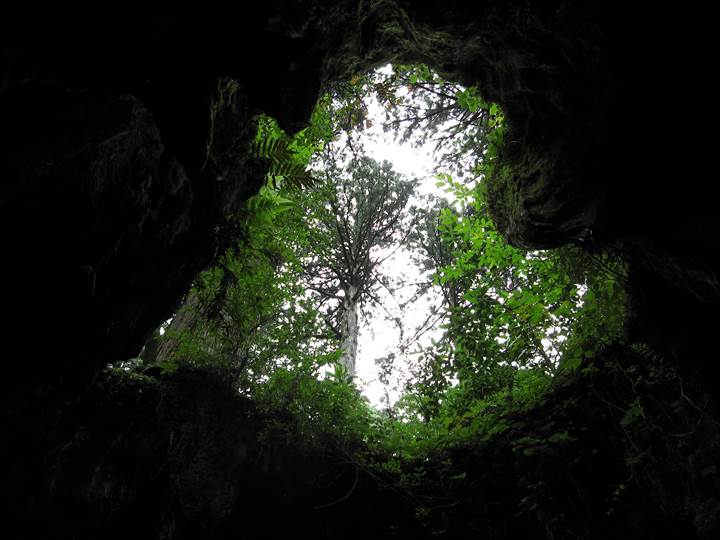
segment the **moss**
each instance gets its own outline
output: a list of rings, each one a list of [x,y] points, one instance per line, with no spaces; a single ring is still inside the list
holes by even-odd
[[[494,167],[486,182],[486,194],[490,214],[501,232],[513,243],[522,247],[527,247],[519,230],[527,227],[529,221],[540,220],[533,212],[533,204],[543,204],[543,199],[552,183],[553,161],[546,156],[527,150],[522,155],[512,158],[506,158],[501,154],[498,158],[498,165]]]

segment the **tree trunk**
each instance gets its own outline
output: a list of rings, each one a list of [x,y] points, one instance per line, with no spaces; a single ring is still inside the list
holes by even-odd
[[[182,305],[174,317],[166,330],[170,335],[163,338],[159,339],[154,351],[154,357],[148,363],[158,364],[171,360],[179,345],[178,339],[172,335],[176,332],[191,330],[199,320],[200,297],[191,289],[188,293]]]
[[[343,300],[340,331],[341,337],[341,353],[340,362],[346,368],[349,379],[352,379],[355,375],[359,328],[358,299],[358,287],[353,284],[344,289],[345,296]]]

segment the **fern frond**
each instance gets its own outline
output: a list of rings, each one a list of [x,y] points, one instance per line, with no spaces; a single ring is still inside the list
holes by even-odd
[[[266,137],[256,142],[253,147],[253,154],[257,157],[274,161],[282,161],[292,159],[292,152],[289,148],[289,141],[285,138],[280,138]]]
[[[647,344],[642,342],[634,342],[636,343],[631,343],[628,347],[634,354],[642,360],[655,363],[660,363],[663,361],[663,357],[659,354]]]
[[[267,177],[276,190],[281,182],[293,188],[298,189],[310,188],[316,181],[310,172],[306,170],[306,166],[297,160],[293,151],[290,147],[290,141],[285,137],[267,137],[257,141],[253,146],[252,151],[254,156],[270,161]]]

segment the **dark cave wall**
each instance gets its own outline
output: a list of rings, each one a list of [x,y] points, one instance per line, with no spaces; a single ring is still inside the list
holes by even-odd
[[[62,421],[45,435],[54,446],[30,471],[14,468],[11,485],[17,486],[7,504],[21,538],[232,538],[240,535],[250,538],[487,538],[506,540],[521,538],[714,539],[720,529],[720,472],[715,461],[720,449],[719,423],[705,411],[707,396],[701,386],[682,378],[672,362],[645,352],[615,346],[586,363],[584,371],[567,377],[532,410],[502,418],[505,428],[488,440],[450,445],[404,466],[405,477],[371,468],[333,438],[306,440],[292,428],[292,417],[269,417],[236,392],[222,371],[182,370],[156,379],[115,370],[105,372],[76,402],[65,406]],[[630,422],[625,420],[626,409],[639,399],[644,413]]]
[[[76,401],[63,406],[63,421],[54,425],[45,438],[55,443],[51,452],[36,461],[30,471],[20,467],[11,470],[8,485],[15,487],[5,510],[12,516],[15,538],[92,538],[185,539],[246,537],[251,538],[279,538],[286,537],[335,538],[380,537],[403,503],[392,490],[379,487],[364,473],[357,477],[352,463],[334,447],[313,447],[275,424],[287,419],[265,417],[250,401],[235,392],[225,374],[210,370],[181,370],[160,380],[116,370],[103,373]],[[351,504],[333,504],[351,491],[354,498]],[[394,511],[378,516],[383,509]]]
[[[496,175],[488,181],[496,222],[512,243],[528,247],[550,247],[571,241],[621,252],[644,274],[702,304],[717,304],[720,282],[713,256],[718,246],[718,220],[699,161],[682,160],[687,139],[668,137],[668,103],[682,103],[693,80],[693,62],[679,53],[703,47],[703,31],[688,40],[669,36],[665,29],[701,20],[694,14],[592,2],[480,2],[475,4],[418,2],[301,2],[269,1],[236,19],[211,10],[175,9],[170,13],[91,10],[78,13],[55,10],[19,14],[2,21],[0,106],[3,120],[1,215],[4,244],[19,264],[3,267],[3,281],[14,284],[6,300],[15,314],[8,332],[19,343],[33,342],[38,316],[50,304],[63,316],[49,315],[47,349],[40,355],[54,374],[91,373],[104,363],[136,354],[154,328],[171,314],[193,277],[228,243],[233,229],[227,218],[259,186],[263,170],[243,153],[252,132],[252,115],[264,110],[290,129],[298,128],[307,119],[322,84],[389,61],[426,61],[446,76],[476,86],[505,110],[510,128]],[[205,165],[211,132],[210,111],[218,96],[218,79],[233,77],[240,85],[217,122],[233,130],[221,134],[214,167]],[[664,314],[681,326],[687,318],[667,309]],[[684,356],[698,352],[686,343]],[[704,143],[692,141],[696,152]]]
[[[131,515],[152,521],[165,512],[142,502],[164,500],[169,484],[151,485],[138,478],[136,468],[151,475],[166,467],[191,470],[196,451],[169,453],[168,416],[150,414],[161,398],[137,397],[137,388],[123,385],[118,406],[101,406],[85,397],[102,365],[136,354],[152,331],[174,311],[195,275],[233,240],[232,212],[261,185],[263,168],[246,154],[254,114],[266,111],[291,130],[306,122],[322,84],[389,61],[426,62],[451,79],[478,85],[484,95],[504,107],[510,127],[496,176],[488,181],[497,223],[512,243],[540,249],[568,242],[618,251],[630,261],[631,312],[628,329],[631,340],[646,342],[680,363],[692,383],[704,379],[714,393],[719,370],[706,342],[718,324],[718,217],[704,157],[713,155],[710,138],[700,137],[699,120],[712,125],[713,113],[702,76],[712,35],[701,12],[600,2],[530,2],[288,1],[263,2],[237,17],[205,7],[141,12],[95,8],[73,13],[62,8],[13,14],[0,20],[0,232],[5,262],[0,269],[5,292],[3,408],[6,428],[4,500],[22,522],[36,522],[49,512],[79,527],[118,523],[126,501]],[[239,453],[244,441],[217,442],[231,454],[213,464],[208,488],[192,492],[185,531],[194,531],[196,519],[213,532],[229,526],[223,501],[238,501],[237,486],[257,481]],[[213,442],[235,419],[207,414],[201,418]],[[179,390],[176,408],[199,403],[188,384]],[[89,470],[106,456],[111,480],[106,483]],[[202,507],[209,492],[218,493],[217,507]],[[119,501],[119,514],[110,516],[106,501]],[[234,471],[225,480],[213,467]],[[691,37],[679,36],[679,29],[693,30]],[[74,500],[68,509],[58,501]]]
[[[20,372],[18,379],[40,374],[82,384],[100,365],[137,354],[150,332],[171,315],[192,280],[233,238],[230,216],[258,189],[263,177],[262,166],[247,157],[247,143],[254,135],[252,116],[262,110],[281,116],[286,125],[294,125],[308,118],[320,83],[311,66],[291,78],[287,75],[308,51],[267,28],[272,12],[259,10],[239,21],[210,11],[174,9],[173,14],[102,10],[74,13],[52,8],[5,18],[1,24],[0,71],[0,115],[2,119],[2,187],[0,193],[0,222],[3,246],[17,264],[2,266],[2,281],[12,284],[4,300],[14,315],[5,330],[20,350],[33,341],[35,361],[9,365]],[[211,124],[211,109],[220,101],[218,79],[235,74],[241,82],[238,88],[224,88],[226,95]],[[40,320],[44,337],[39,343],[35,338]]]

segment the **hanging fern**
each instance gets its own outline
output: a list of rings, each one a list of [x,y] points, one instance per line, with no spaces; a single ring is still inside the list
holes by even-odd
[[[296,189],[310,188],[316,182],[311,173],[307,169],[307,164],[298,157],[298,153],[292,147],[292,141],[278,128],[276,123],[263,119],[259,123],[259,130],[258,135],[252,147],[253,156],[270,161],[267,176],[269,182],[275,190],[283,184]]]
[[[642,342],[634,342],[627,347],[638,357],[642,360],[653,363],[663,363],[664,358],[648,345]]]

